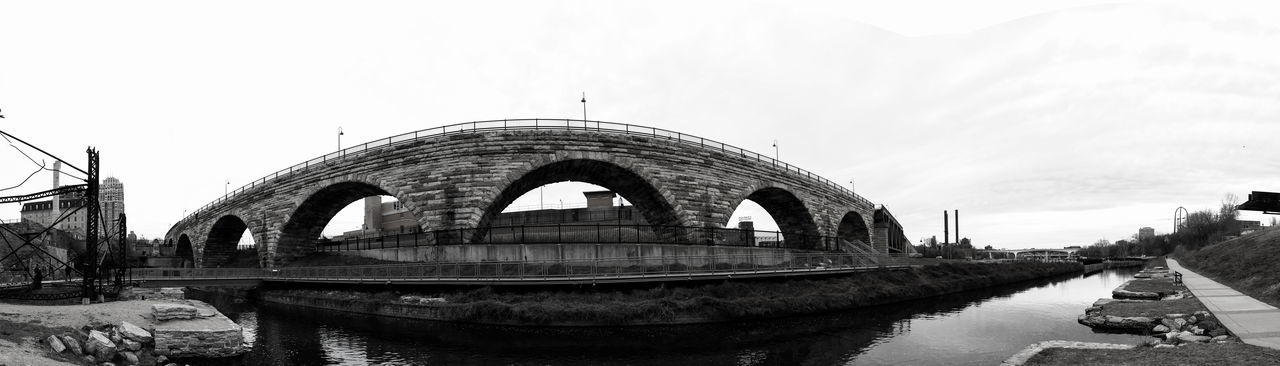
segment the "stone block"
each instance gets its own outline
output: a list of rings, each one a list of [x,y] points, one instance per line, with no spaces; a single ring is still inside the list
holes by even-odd
[[[180,304],[152,304],[152,313],[157,321],[166,321],[178,319],[195,319],[198,315],[198,310],[194,307],[190,305]]]

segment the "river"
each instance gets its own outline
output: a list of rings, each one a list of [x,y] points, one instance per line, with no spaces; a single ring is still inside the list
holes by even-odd
[[[208,301],[245,328],[246,341],[253,347],[247,354],[231,359],[181,361],[195,365],[319,365],[374,364],[411,365],[579,365],[583,364],[678,365],[994,365],[1028,345],[1043,340],[1069,340],[1136,344],[1148,337],[1134,335],[1097,333],[1075,321],[1094,300],[1110,296],[1110,291],[1131,278],[1140,268],[1132,267],[1010,285],[890,305],[820,315],[729,324],[627,328],[538,328],[481,326],[378,317],[268,305],[256,305],[225,296],[188,292],[191,297]]]

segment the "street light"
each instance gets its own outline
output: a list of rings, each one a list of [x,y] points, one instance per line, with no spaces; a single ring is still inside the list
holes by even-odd
[[[342,150],[341,146],[341,138],[343,134],[343,132],[341,126],[339,127],[338,140],[338,150]]]
[[[224,197],[228,195],[229,183],[229,179],[227,179],[224,185]]]
[[[777,139],[775,139],[772,146],[775,150],[775,160],[779,160],[779,156],[778,149],[779,151]]]

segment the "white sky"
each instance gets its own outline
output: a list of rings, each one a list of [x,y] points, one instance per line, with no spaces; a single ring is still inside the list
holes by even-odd
[[[841,183],[856,178],[858,192],[895,212],[912,240],[941,233],[940,210],[961,209],[963,235],[997,247],[1045,247],[1126,238],[1144,225],[1168,232],[1177,205],[1193,210],[1216,207],[1224,194],[1277,189],[1280,120],[1280,9],[1268,2],[1176,2],[1022,1],[770,2],[490,2],[471,4],[405,2],[181,2],[0,2],[0,128],[83,166],[86,145],[102,150],[104,173],[122,179],[131,229],[147,237],[159,237],[184,214],[220,196],[228,179],[232,189],[275,171],[334,150],[339,125],[346,145],[430,127],[473,120],[534,117],[580,118],[579,92],[588,93],[590,118],[662,127],[710,138],[768,154],[777,138],[782,159]],[[35,167],[5,145],[0,153],[0,189],[21,182]],[[1,194],[47,189],[49,174],[39,174],[20,189]],[[18,218],[18,205],[0,205],[0,219]],[[566,192],[564,201],[581,201],[580,192]]]

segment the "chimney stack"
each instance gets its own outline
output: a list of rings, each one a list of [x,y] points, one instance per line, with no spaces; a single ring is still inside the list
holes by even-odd
[[[950,225],[949,220],[948,213],[945,209],[944,212],[944,245],[949,244],[949,231]]]

